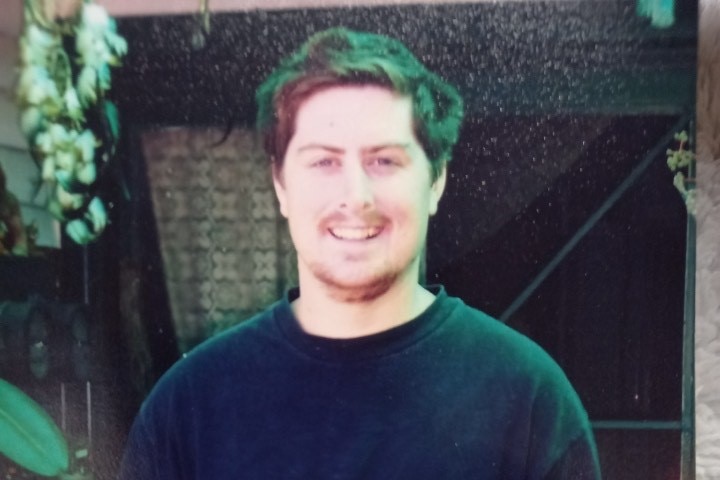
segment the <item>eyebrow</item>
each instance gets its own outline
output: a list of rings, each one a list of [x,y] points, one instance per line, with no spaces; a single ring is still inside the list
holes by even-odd
[[[310,150],[322,150],[340,154],[345,152],[345,149],[329,145],[317,143],[311,143],[297,148],[297,152],[300,153]],[[367,147],[362,149],[363,153],[373,153],[387,149],[391,149],[398,148],[407,151],[409,147],[409,144],[403,143],[389,143],[385,144],[380,144],[375,146]]]
[[[383,144],[367,148],[362,150],[368,153],[374,153],[382,150],[389,149],[401,149],[405,151],[409,149],[410,145],[405,143],[389,143],[387,144]]]
[[[304,145],[298,148],[296,152],[301,153],[310,150],[322,150],[329,151],[333,153],[343,153],[344,149],[328,145],[315,143]]]

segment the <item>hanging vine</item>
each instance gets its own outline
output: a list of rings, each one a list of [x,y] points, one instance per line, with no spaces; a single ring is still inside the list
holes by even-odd
[[[695,156],[693,152],[687,149],[689,139],[686,131],[682,131],[674,135],[675,140],[679,143],[677,150],[669,149],[666,151],[667,159],[667,164],[671,171],[676,172],[673,180],[673,184],[681,195],[688,211],[691,215],[695,215],[696,209],[695,203],[696,197],[695,180],[690,176],[694,166]]]
[[[65,230],[69,237],[79,244],[85,244],[99,237],[107,223],[107,212],[101,198],[100,180],[115,150],[119,135],[119,123],[117,109],[106,96],[111,86],[111,67],[116,67],[127,51],[127,43],[116,31],[116,24],[103,8],[88,1],[83,2],[75,15],[66,19],[48,18],[46,5],[54,0],[24,0],[24,26],[20,42],[21,71],[16,91],[17,101],[21,111],[20,126],[30,145],[31,154],[41,169],[41,178],[52,190],[48,206],[49,211],[65,224]]]

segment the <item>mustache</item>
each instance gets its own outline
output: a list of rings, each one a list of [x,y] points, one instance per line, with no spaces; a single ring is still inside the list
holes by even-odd
[[[330,225],[335,225],[339,224],[344,225],[370,225],[372,226],[379,225],[385,222],[386,217],[375,210],[357,214],[351,214],[340,211],[335,211],[324,217],[321,223],[325,226]]]

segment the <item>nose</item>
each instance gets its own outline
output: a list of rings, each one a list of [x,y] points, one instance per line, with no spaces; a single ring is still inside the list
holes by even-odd
[[[341,203],[341,207],[353,211],[363,211],[368,209],[374,204],[374,197],[372,180],[361,165],[356,164],[345,168],[343,182],[344,182],[343,197]]]

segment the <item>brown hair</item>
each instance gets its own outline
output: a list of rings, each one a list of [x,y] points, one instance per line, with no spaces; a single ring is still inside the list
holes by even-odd
[[[312,95],[322,90],[341,85],[378,85],[412,98],[415,133],[430,162],[433,182],[439,175],[446,161],[450,161],[452,149],[457,140],[463,115],[463,102],[456,89],[431,72],[399,41],[382,35],[352,31],[345,28],[334,28],[313,35],[293,54],[284,60],[268,77],[255,93],[258,106],[257,125],[264,138],[264,146],[276,170],[281,170],[287,147],[294,133],[296,114],[302,103]]]

